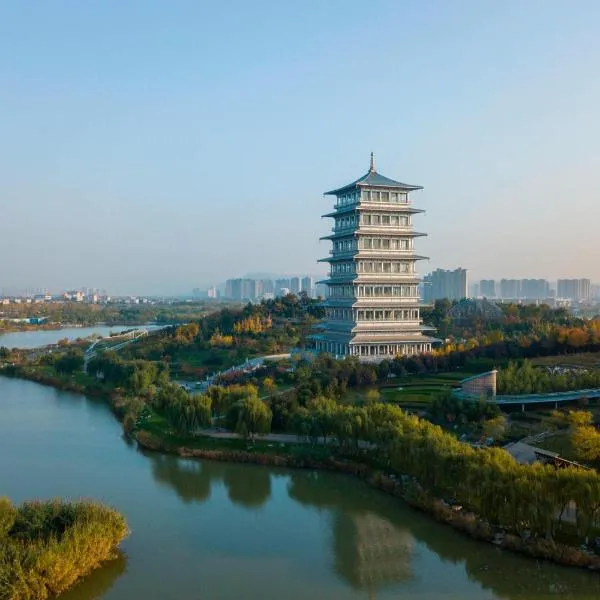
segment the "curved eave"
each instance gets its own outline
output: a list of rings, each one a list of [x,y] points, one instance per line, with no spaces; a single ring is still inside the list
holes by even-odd
[[[376,227],[362,226],[361,229],[352,230],[345,232],[333,233],[319,238],[319,240],[333,240],[354,237],[357,235],[366,235],[371,236],[375,235],[388,236],[399,236],[412,238],[421,237],[428,237],[427,233],[411,231],[403,231],[399,229],[395,229],[392,231],[387,231]]]
[[[350,274],[346,277],[343,277],[335,279],[331,279],[331,278],[318,281],[317,284],[324,284],[328,285],[345,284],[352,283],[357,280],[357,274]]]
[[[367,174],[351,183],[339,188],[327,192],[323,195],[336,195],[353,189],[359,187],[386,189],[395,190],[410,191],[421,190],[423,187],[395,181],[381,175],[375,171],[369,171]]]
[[[379,253],[372,251],[368,254],[362,254],[355,253],[337,257],[333,256],[325,258],[318,259],[317,262],[322,263],[330,263],[344,261],[354,260],[358,258],[363,259],[400,260],[418,261],[419,260],[430,260],[430,257],[419,255],[404,255],[397,253],[390,253],[388,254],[380,252]],[[374,275],[387,275],[384,273],[374,273]],[[393,256],[389,254],[394,254]]]
[[[323,236],[318,239],[320,240],[331,240],[345,238],[349,237],[353,237],[358,233],[355,229],[354,231],[350,231],[342,233],[333,233],[326,236]]]
[[[317,262],[325,262],[329,263],[333,262],[344,261],[352,260],[356,257],[356,253],[352,253],[354,254],[347,254],[343,256],[336,256],[338,257],[331,256],[326,258],[318,259]]]

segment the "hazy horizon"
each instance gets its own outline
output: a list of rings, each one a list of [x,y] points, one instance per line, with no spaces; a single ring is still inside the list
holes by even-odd
[[[0,6],[0,218],[1,288],[92,286],[106,289],[112,294],[178,294],[254,271],[319,274],[326,270],[315,262],[328,253],[329,243],[317,240],[331,228],[331,219],[320,219],[334,204],[323,192],[353,181],[367,171],[370,151],[374,151],[378,172],[425,189],[412,195],[416,206],[428,212],[415,218],[416,229],[430,235],[417,240],[417,252],[432,258],[417,265],[422,275],[436,268],[467,268],[471,279],[587,277],[600,282],[600,244],[595,232],[600,181],[594,157],[600,156],[600,79],[600,4],[590,0],[484,3],[473,0],[289,2],[123,2],[83,3],[72,1],[60,3],[5,3]]]

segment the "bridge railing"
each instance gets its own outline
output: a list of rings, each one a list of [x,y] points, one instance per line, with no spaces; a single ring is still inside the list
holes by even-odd
[[[587,398],[596,398],[600,397],[600,388],[586,389],[562,392],[558,392],[538,394],[508,395],[499,395],[491,396],[487,398],[484,396],[485,401],[489,403],[504,404],[552,403],[566,401],[580,400]],[[463,392],[460,389],[453,392],[458,398],[470,401],[480,401],[482,396]]]

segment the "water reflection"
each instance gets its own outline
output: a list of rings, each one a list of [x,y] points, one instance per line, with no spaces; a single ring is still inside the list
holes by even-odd
[[[477,543],[433,522],[427,517],[406,507],[396,499],[374,492],[350,478],[321,472],[293,471],[289,473],[288,496],[301,504],[330,514],[333,563],[332,570],[353,589],[367,591],[370,597],[376,597],[377,592],[390,586],[411,582],[416,576],[414,563],[417,543],[421,543],[445,562],[463,565],[468,577],[502,598],[513,600],[542,600],[559,593],[564,599],[585,600],[600,597],[600,581],[584,571],[568,569],[503,552],[483,543]],[[154,453],[144,453],[151,463],[155,482],[173,489],[184,503],[204,503],[210,499],[215,485],[224,485],[231,503],[254,510],[265,505],[271,496],[274,472],[265,467],[185,459]]]
[[[442,561],[458,565],[462,564],[468,577],[499,597],[509,600],[543,600],[560,596],[564,600],[591,600],[600,598],[600,577],[583,570],[562,567],[503,551],[484,543],[476,542],[434,522],[429,517],[411,509],[392,497],[373,492],[350,478],[323,473],[298,471],[291,474],[288,490],[290,497],[304,505],[331,512],[335,571],[354,588],[368,590],[372,598],[376,591],[395,583],[399,584],[409,582],[414,576],[415,545],[421,543]],[[434,577],[434,573],[424,575]]]
[[[376,590],[410,580],[413,576],[412,562],[414,543],[414,539],[409,530],[404,527],[397,527],[385,516],[373,510],[372,500],[360,493],[363,489],[348,479],[336,478],[317,472],[297,472],[290,475],[289,496],[302,504],[331,512],[334,564],[335,572],[355,589],[368,590],[372,598]],[[353,491],[346,487],[348,483],[353,484]]]
[[[127,560],[125,555],[119,551],[114,559],[106,563],[101,567],[83,579],[73,588],[60,596],[61,600],[95,600],[104,596],[112,587],[117,579],[126,571],[127,565]]]
[[[414,540],[409,531],[396,528],[387,520],[371,512],[355,513],[347,513],[335,511],[333,518],[333,546],[335,561],[335,571],[354,588],[371,591],[409,580],[414,576],[411,564]]]
[[[258,508],[264,505],[271,496],[271,471],[262,467],[251,465],[237,465],[220,463],[216,461],[202,461],[191,459],[181,459],[174,456],[145,452],[152,464],[152,473],[155,480],[160,484],[173,488],[181,499],[186,503],[196,502],[201,503],[210,500],[213,484],[222,484],[226,487],[229,499],[235,504],[248,508]]]

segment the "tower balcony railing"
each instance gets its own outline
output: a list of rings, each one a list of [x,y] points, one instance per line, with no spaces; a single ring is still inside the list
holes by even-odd
[[[361,199],[360,204],[362,206],[375,207],[388,209],[389,208],[400,207],[404,207],[412,205],[412,201],[409,197],[408,199],[393,201],[395,202],[387,201],[389,202],[374,201],[367,199]]]
[[[381,307],[387,304],[391,306],[397,306],[401,305],[412,306],[416,308],[420,305],[420,298],[417,296],[358,296],[354,300],[362,306],[367,307],[372,305],[374,306]]]
[[[391,307],[411,307],[418,308],[421,304],[421,299],[417,296],[334,296],[330,296],[325,299],[327,301],[339,302],[344,304],[355,303],[362,308],[376,307],[381,308],[387,305]]]
[[[362,255],[367,256],[370,254],[378,254],[382,253],[391,254],[397,254],[405,256],[409,258],[412,253],[413,255],[416,251],[414,247],[410,248],[395,249],[387,248],[363,248],[359,247],[358,252]]]
[[[355,328],[362,330],[370,330],[384,328],[387,326],[390,328],[402,326],[407,329],[417,329],[421,326],[421,321],[417,319],[407,320],[400,319],[398,320],[393,320],[380,319],[376,320],[355,320]]]
[[[343,203],[341,202],[337,202],[334,204],[334,208],[337,209],[348,209],[354,207],[356,207],[359,203],[358,199],[357,201]]]
[[[335,226],[330,229],[334,233],[339,233],[352,232],[357,229],[358,229],[359,225],[357,224],[353,224],[351,225],[339,226]]]
[[[407,235],[413,233],[414,229],[414,225],[376,224],[354,223],[356,224],[341,226],[335,226],[331,227],[331,232],[337,234],[359,232],[367,232],[375,234],[386,234],[388,235],[397,233]]]
[[[381,279],[386,281],[396,279],[400,280],[402,283],[406,283],[406,279],[414,280],[419,278],[415,272],[402,273],[374,272],[366,272],[360,271],[356,274],[360,280],[365,282],[370,281],[374,279]]]
[[[339,258],[351,257],[355,255],[358,251],[357,249],[353,249],[341,251],[339,250],[333,250],[333,249],[329,251],[329,253],[332,257]]]
[[[396,231],[400,231],[403,233],[412,233],[414,226],[411,224],[406,225],[394,224],[385,224],[361,223],[357,228],[361,231],[373,230],[375,232],[380,233],[392,233]]]

